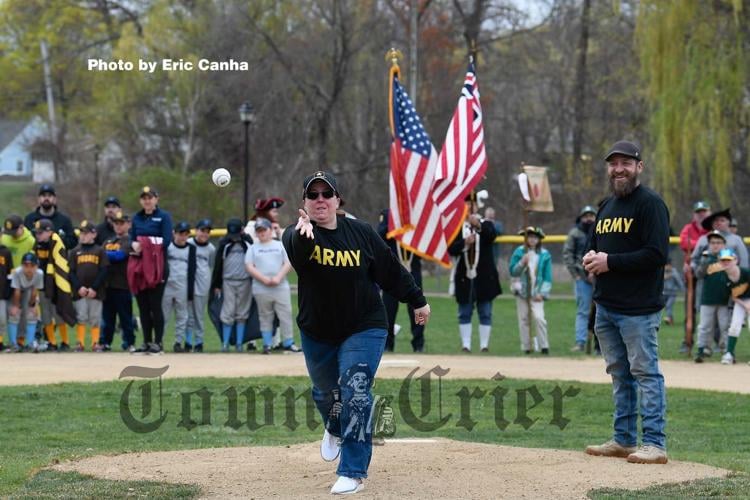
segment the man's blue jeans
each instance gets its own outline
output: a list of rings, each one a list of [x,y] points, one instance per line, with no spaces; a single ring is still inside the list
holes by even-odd
[[[301,331],[301,344],[309,374],[313,385],[312,396],[329,432],[342,438],[340,458],[337,475],[353,478],[366,478],[372,454],[372,426],[371,415],[373,399],[371,391],[372,384],[383,353],[387,333],[386,329],[369,329],[352,335],[339,345],[326,344],[315,340]]]
[[[661,319],[661,312],[639,316],[629,316],[617,313],[597,304],[595,331],[606,363],[606,371],[611,375],[613,383],[614,415],[614,440],[624,446],[637,446],[637,404],[640,396],[640,412],[642,420],[643,444],[666,449],[665,423],[666,399],[664,380],[658,364],[658,349],[657,334]]]
[[[575,324],[575,338],[576,344],[586,344],[588,337],[588,323],[593,291],[593,285],[584,279],[577,279],[575,282],[575,293],[577,309]]]

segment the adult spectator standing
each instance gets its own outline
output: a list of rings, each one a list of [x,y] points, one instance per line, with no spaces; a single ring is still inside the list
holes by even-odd
[[[476,201],[470,196],[465,200],[468,205],[468,215],[458,235],[449,247],[449,254],[458,258],[454,276],[455,296],[458,306],[459,331],[464,352],[471,352],[472,327],[471,318],[475,306],[479,317],[479,326],[480,348],[482,352],[488,352],[492,321],[492,300],[502,293],[497,267],[494,263],[492,248],[496,235],[494,224],[490,221],[482,220],[477,212]]]
[[[313,387],[313,398],[325,424],[320,454],[325,461],[333,461],[341,454],[337,471],[338,478],[331,490],[331,494],[354,494],[363,489],[372,455],[372,411],[373,405],[372,384],[380,362],[387,334],[385,313],[378,287],[413,305],[418,322],[426,323],[430,316],[430,307],[412,277],[398,261],[372,227],[365,223],[336,214],[343,202],[334,176],[327,172],[319,171],[303,180],[304,208],[299,210],[297,226],[289,226],[283,235],[283,243],[292,264],[299,276],[298,319],[304,356]]]
[[[109,196],[104,203],[104,220],[96,226],[96,237],[95,244],[102,246],[107,241],[112,239],[115,235],[114,223],[113,219],[116,213],[121,212],[121,206],[118,198],[114,196]]]
[[[575,345],[571,350],[575,352],[583,352],[588,338],[588,321],[591,308],[593,289],[593,280],[591,275],[583,269],[582,259],[588,247],[588,239],[596,217],[596,208],[587,204],[579,213],[575,221],[575,225],[569,232],[563,250],[563,260],[567,269],[574,280],[574,289],[577,308],[575,324]]]
[[[686,295],[685,300],[685,335],[680,349],[680,353],[688,353],[692,346],[696,324],[695,320],[697,309],[696,305],[700,296],[699,282],[695,279],[691,265],[691,255],[700,237],[709,231],[702,226],[703,220],[710,215],[711,206],[706,201],[697,201],[693,206],[692,220],[684,226],[680,232],[680,247],[684,253],[683,268]]]
[[[102,338],[100,342],[104,351],[111,350],[111,345],[113,341],[116,323],[118,316],[122,330],[122,339],[121,346],[124,351],[135,352],[135,341],[132,302],[132,295],[129,288],[127,278],[127,270],[129,255],[132,250],[130,238],[128,234],[130,227],[130,217],[119,209],[112,217],[115,234],[104,242],[103,246],[110,264],[107,275],[106,290],[102,311]]]
[[[388,230],[389,209],[385,208],[380,215],[378,233],[387,244],[391,251],[411,274],[419,288],[422,289],[422,271],[421,266],[422,258],[400,247],[393,238],[389,239],[386,237]],[[382,297],[388,321],[388,335],[386,339],[385,351],[394,352],[396,327],[395,321],[398,313],[399,302],[397,298],[384,291]],[[407,304],[408,315],[411,326],[412,339],[411,343],[414,352],[424,352],[424,326],[415,322],[413,307]]]
[[[590,250],[583,258],[584,269],[596,276],[593,298],[597,306],[595,328],[606,364],[606,371],[612,376],[614,405],[614,439],[600,445],[586,447],[586,453],[592,455],[626,457],[628,462],[654,464],[667,462],[665,427],[666,395],[663,376],[659,367],[657,334],[664,304],[663,293],[664,268],[669,250],[669,213],[666,205],[658,194],[641,184],[639,177],[644,168],[640,147],[632,142],[620,141],[612,146],[605,157],[609,182],[612,193],[600,206],[590,241]],[[638,447],[637,418],[639,399],[643,433],[642,446]]]
[[[66,249],[70,250],[77,246],[78,240],[70,218],[59,210],[57,206],[57,198],[54,186],[48,184],[44,184],[40,186],[38,193],[38,205],[35,210],[26,215],[24,220],[24,224],[29,230],[33,230],[35,221],[43,218],[48,219],[52,222],[55,232],[60,235],[65,245]]]
[[[729,231],[733,233],[734,234],[738,234],[738,224],[737,219],[733,217],[730,222],[729,225]]]
[[[158,206],[159,198],[157,190],[145,185],[141,191],[139,199],[142,209],[133,215],[130,231],[131,245],[133,253],[128,260],[128,281],[130,289],[135,295],[139,310],[145,343],[135,352],[146,352],[150,354],[163,354],[164,318],[162,304],[166,280],[168,276],[168,268],[166,264],[167,249],[170,244],[172,236],[172,219],[170,214]]]

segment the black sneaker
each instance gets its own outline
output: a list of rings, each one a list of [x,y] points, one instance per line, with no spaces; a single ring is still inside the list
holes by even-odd
[[[252,342],[248,342],[246,346],[246,351],[250,352],[251,351],[256,351],[257,349],[257,347],[255,343],[251,341]]]
[[[262,354],[266,355],[271,354],[271,350],[272,350],[270,346],[264,346],[263,349]]]
[[[131,352],[134,354],[144,354],[148,352],[150,344],[144,343]]]
[[[541,350],[541,354],[544,355],[549,355],[549,349],[547,348],[542,348]]]
[[[198,353],[202,353],[203,351],[203,345],[202,343],[200,344],[196,344],[193,348],[193,352]]]
[[[696,355],[694,362],[695,360],[695,363],[703,363],[704,361],[704,357],[705,357],[704,353],[700,352]]]
[[[3,352],[5,350],[5,346],[3,342],[0,342],[0,352]]]
[[[177,353],[181,353],[186,351],[185,350],[182,345],[183,344],[178,343],[174,343],[173,348],[173,352]]]
[[[159,355],[163,354],[163,349],[161,345],[157,343],[152,343],[148,345],[148,349],[147,353],[151,355]]]
[[[193,349],[193,347],[191,343],[185,342],[184,347],[184,352],[191,352]]]
[[[55,344],[48,343],[47,346],[46,351],[51,352],[55,351],[54,352],[58,351],[58,346]]]
[[[61,343],[58,348],[58,352],[68,352],[71,350],[70,346],[66,343]]]

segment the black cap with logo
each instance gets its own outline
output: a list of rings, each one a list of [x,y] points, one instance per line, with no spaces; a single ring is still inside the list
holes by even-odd
[[[609,161],[611,157],[617,154],[636,159],[641,162],[642,158],[642,154],[640,146],[632,142],[622,140],[624,141],[619,141],[612,145],[604,158],[604,161]]]

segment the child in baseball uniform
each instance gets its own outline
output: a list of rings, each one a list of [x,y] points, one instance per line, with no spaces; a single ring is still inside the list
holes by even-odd
[[[737,257],[734,251],[730,249],[724,249],[719,252],[718,258],[720,263],[725,270],[729,282],[730,292],[734,305],[730,325],[728,331],[728,335],[727,350],[721,359],[721,364],[735,364],[735,350],[738,339],[743,328],[748,318],[748,313],[750,310],[750,269],[739,267]]]
[[[253,277],[252,292],[257,304],[261,331],[263,338],[263,354],[270,354],[272,346],[274,316],[278,317],[283,349],[299,353],[299,349],[294,343],[293,337],[291,297],[289,284],[286,277],[291,268],[290,262],[282,243],[274,238],[271,221],[264,218],[257,218],[255,222],[255,233],[258,241],[250,247],[246,254],[245,262],[248,273]]]
[[[96,233],[96,227],[91,221],[83,220],[79,227],[79,245],[72,250],[69,255],[70,279],[74,296],[74,304],[77,318],[76,325],[77,346],[75,350],[79,352],[85,351],[85,340],[86,326],[90,326],[91,334],[91,350],[102,351],[98,344],[100,336],[100,324],[102,316],[102,306],[106,288],[107,271],[109,263],[105,249],[95,243]]]
[[[730,299],[730,290],[728,286],[728,278],[723,266],[719,262],[719,255],[726,245],[726,238],[720,231],[714,230],[707,234],[708,249],[702,253],[695,274],[696,279],[703,279],[700,301],[700,317],[698,341],[698,352],[695,358],[695,363],[702,363],[709,354],[705,351],[709,345],[718,321],[722,341],[726,337],[730,319],[728,304]]]
[[[30,340],[28,345],[30,349],[36,350],[38,346],[34,338],[39,315],[38,301],[40,291],[44,286],[43,272],[38,269],[38,259],[34,253],[28,252],[21,257],[21,265],[11,272],[11,285],[12,293],[8,309],[8,327],[9,345],[5,352],[19,352],[18,335],[19,324],[22,317],[26,318],[26,327],[25,338]]]
[[[246,327],[246,323],[250,313],[252,299],[251,290],[251,278],[245,267],[245,256],[252,243],[251,237],[243,233],[242,221],[238,219],[230,219],[227,223],[227,234],[221,241],[217,250],[216,262],[212,278],[212,288],[215,294],[222,296],[222,305],[220,315],[220,319],[222,326],[222,351],[227,353],[233,326],[236,330],[236,351],[241,353]]]
[[[162,307],[165,323],[168,323],[173,313],[175,317],[175,338],[173,349],[175,353],[184,352],[183,344],[188,324],[188,303],[193,299],[196,265],[196,247],[187,243],[191,228],[189,223],[182,221],[174,226],[172,243],[167,249],[167,264],[169,271],[162,302]]]
[[[7,334],[7,311],[8,299],[10,298],[12,289],[11,289],[9,276],[13,270],[12,263],[12,255],[9,249],[0,242],[0,352],[5,351],[4,338]]]
[[[189,239],[188,243],[196,247],[196,263],[195,282],[193,299],[188,306],[189,317],[185,345],[185,351],[203,352],[204,334],[204,316],[207,310],[208,301],[211,287],[211,280],[216,254],[216,248],[209,240],[212,228],[212,223],[210,219],[202,219],[196,225],[195,236]]]

